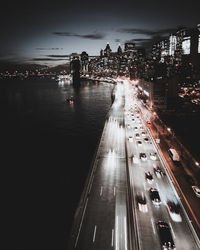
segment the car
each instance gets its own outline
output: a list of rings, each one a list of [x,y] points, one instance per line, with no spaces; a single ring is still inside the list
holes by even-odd
[[[140,155],[139,156],[141,160],[146,161],[147,161],[147,157],[145,153],[140,153]]]
[[[142,145],[142,141],[137,141],[137,145],[140,146]]]
[[[134,127],[134,130],[137,131],[138,131],[138,127]]]
[[[143,126],[140,126],[140,130],[143,130],[144,129]]]
[[[182,220],[182,218],[180,212],[180,205],[175,203],[172,201],[167,201],[166,206],[167,204],[167,208],[171,218],[172,218],[173,221],[177,222],[181,222]]]
[[[171,249],[169,250],[175,249],[175,244],[172,237],[171,230],[170,226],[166,222],[162,221],[158,221],[157,224],[157,228],[161,244],[163,250],[164,249]]]
[[[131,129],[130,124],[128,124],[127,127],[128,128],[130,129],[130,127]]]
[[[144,142],[149,142],[149,140],[146,136],[144,139]]]
[[[128,140],[131,142],[133,142],[133,137],[131,136],[129,136]]]
[[[152,184],[152,183],[154,180],[152,174],[151,175],[150,171],[145,171],[145,177],[148,182],[148,183]]]
[[[151,127],[149,126],[151,126],[151,122],[149,121],[147,121],[147,126]]]
[[[150,153],[150,159],[152,160],[156,160],[157,158],[156,153],[152,152],[154,153]]]
[[[140,137],[139,133],[136,133],[135,135],[136,139],[140,138]]]
[[[144,213],[148,212],[148,208],[146,198],[143,193],[138,195],[137,196],[136,198],[139,211],[144,212]]]
[[[165,174],[164,173],[158,165],[153,165],[154,172],[157,178],[160,178],[164,176]]]
[[[195,194],[199,199],[200,197],[200,188],[197,186],[193,185],[192,188]]]
[[[139,162],[139,160],[135,155],[132,157],[133,163],[138,164]]]
[[[158,190],[157,189],[152,187],[152,188],[149,189],[150,199],[151,197],[152,202],[155,206],[159,206],[161,203],[161,202]]]
[[[146,133],[144,131],[140,134],[143,136],[146,136]]]

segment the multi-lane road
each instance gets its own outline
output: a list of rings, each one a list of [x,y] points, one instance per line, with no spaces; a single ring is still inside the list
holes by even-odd
[[[199,249],[198,240],[193,229],[176,191],[156,148],[147,128],[146,129],[146,124],[142,119],[137,103],[136,97],[132,94],[127,81],[126,86],[125,120],[128,157],[128,162],[130,174],[133,202],[133,212],[136,218],[137,230],[139,241],[139,249],[160,249],[161,245],[156,223],[161,220],[167,222],[171,229],[171,233],[176,247],[176,249]],[[157,189],[161,201],[160,205],[154,205],[151,199],[149,191],[152,187]],[[167,204],[170,200],[179,206],[179,211],[180,215],[171,214],[167,208]],[[138,201],[137,196],[142,194],[146,199],[146,210],[140,211],[138,207]],[[154,179],[150,180],[145,178],[145,171],[149,171]],[[162,174],[156,173],[154,169],[155,164],[161,169]],[[140,153],[145,153],[147,158],[146,160],[140,159]],[[156,159],[151,159],[150,153],[156,153]],[[137,144],[139,140],[142,144]],[[145,137],[149,140],[146,142]],[[133,137],[133,141],[129,139]],[[136,137],[137,133],[139,136]]]
[[[128,81],[118,81],[115,87],[115,100],[111,108],[106,121],[101,139],[92,170],[88,179],[85,194],[82,198],[80,212],[78,227],[72,231],[73,236],[68,249],[91,250],[114,249],[118,250],[139,249],[162,249],[160,240],[156,224],[159,220],[167,222],[171,230],[171,234],[177,249],[199,249],[198,240],[165,167],[162,161],[151,137],[141,117],[137,103],[130,91],[130,86]],[[176,204],[180,205],[180,211],[179,222],[168,212],[167,205],[167,201],[172,201]],[[150,187],[156,188],[160,196],[160,205],[154,205],[150,196]],[[150,171],[153,178],[152,182],[145,178],[145,171]],[[145,197],[146,201],[144,205],[139,206],[138,199],[139,196]],[[153,167],[156,165],[161,169],[163,174],[156,174]],[[146,153],[146,159],[140,159],[140,153]],[[156,153],[156,159],[150,159],[150,153]],[[148,139],[146,143],[145,138]]]

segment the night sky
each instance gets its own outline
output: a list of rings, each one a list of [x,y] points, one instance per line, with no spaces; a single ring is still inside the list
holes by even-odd
[[[123,49],[124,42],[134,39],[138,46],[142,45],[148,48],[151,44],[152,39],[155,40],[161,36],[168,35],[179,26],[194,27],[200,22],[199,17],[199,1],[179,1],[175,0],[161,1],[157,0],[151,1],[142,0],[138,1],[128,0],[104,0],[100,1],[78,0],[62,1],[64,0],[51,1],[43,0],[45,1],[32,0],[24,2],[20,1],[4,1],[1,5],[0,25],[1,35],[0,60],[28,63],[40,63],[49,65],[66,63],[66,56],[73,52],[81,53],[83,51],[87,51],[89,55],[99,55],[99,50],[105,47],[107,42],[109,42],[112,50],[115,51],[120,43]]]

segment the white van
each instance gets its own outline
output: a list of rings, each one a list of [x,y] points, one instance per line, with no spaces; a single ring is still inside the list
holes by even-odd
[[[168,151],[170,156],[171,157],[173,161],[180,161],[180,159],[179,155],[175,149],[170,148]]]

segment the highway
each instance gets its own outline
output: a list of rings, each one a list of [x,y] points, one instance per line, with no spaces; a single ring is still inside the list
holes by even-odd
[[[96,155],[93,167],[86,185],[85,194],[82,198],[81,204],[77,212],[80,216],[77,229],[72,230],[73,238],[68,249],[89,250],[105,250],[109,249],[122,250],[151,250],[162,249],[161,242],[159,237],[156,223],[161,220],[167,222],[171,229],[171,233],[176,249],[196,250],[199,249],[199,240],[196,235],[179,197],[151,136],[141,115],[137,101],[132,88],[128,81],[118,81],[115,87],[115,99],[107,117],[99,146]],[[171,214],[167,208],[167,201],[172,201],[180,206],[180,216],[175,216]],[[157,189],[160,196],[160,204],[156,205],[152,202],[149,189],[153,187]],[[141,196],[146,198],[146,204],[140,207],[137,199]],[[150,171],[154,180],[148,180],[145,176],[145,171]],[[161,175],[153,169],[155,165],[161,169]],[[140,153],[146,153],[147,159],[140,159]],[[150,159],[150,153],[156,153],[156,159]],[[137,139],[135,134],[139,134]],[[137,241],[138,245],[133,243]],[[141,144],[137,143],[141,140]],[[144,138],[148,139],[146,142]]]
[[[125,113],[126,138],[128,157],[128,162],[130,174],[131,187],[133,194],[133,207],[136,220],[139,243],[139,249],[161,249],[161,246],[156,224],[159,220],[167,222],[171,229],[172,237],[175,243],[176,249],[199,249],[198,240],[195,236],[189,220],[170,178],[155,146],[146,126],[146,124],[142,119],[136,98],[133,93],[127,80],[125,88],[126,88],[125,96],[126,96],[125,106],[126,114]],[[175,203],[180,205],[180,209],[181,221],[178,222],[173,220],[167,208],[167,201],[172,201]],[[152,187],[158,190],[160,196],[161,204],[156,207],[152,202],[149,190]],[[146,197],[146,204],[148,211],[146,212],[139,210],[137,196],[141,194]],[[164,174],[162,176],[156,175],[153,166],[158,165]],[[153,181],[148,181],[145,177],[145,171],[150,171],[153,177]],[[147,157],[147,161],[143,161],[139,156],[140,153],[145,153]],[[150,153],[156,153],[156,160],[152,160],[150,157]],[[144,142],[144,138],[148,138],[148,142]],[[136,140],[136,134],[140,134]],[[129,140],[129,136],[133,138],[133,140]],[[141,140],[142,144],[136,142]],[[143,131],[144,137],[142,134]]]

